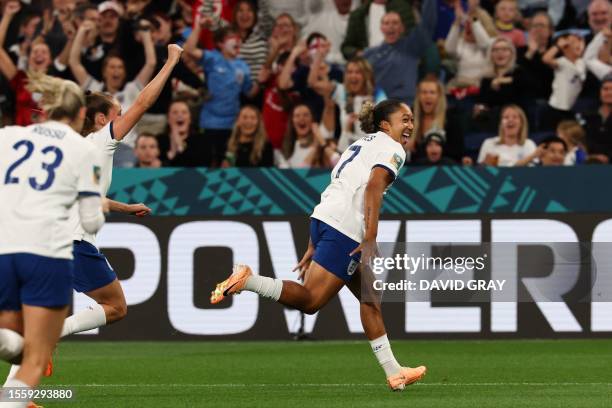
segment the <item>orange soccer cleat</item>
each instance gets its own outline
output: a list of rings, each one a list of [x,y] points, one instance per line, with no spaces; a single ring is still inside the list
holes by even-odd
[[[29,402],[27,406],[27,408],[44,408],[43,406],[37,405],[37,404],[33,402]]]
[[[231,294],[239,294],[244,287],[248,278],[253,275],[253,273],[250,267],[246,265],[234,265],[233,272],[229,277],[229,278],[218,284],[213,292],[211,292],[210,303],[215,304],[221,302],[225,297]]]
[[[405,367],[401,368],[398,374],[388,377],[387,380],[388,386],[394,391],[402,391],[406,386],[414,383],[422,379],[425,375],[427,370],[425,366],[420,366],[415,368]]]

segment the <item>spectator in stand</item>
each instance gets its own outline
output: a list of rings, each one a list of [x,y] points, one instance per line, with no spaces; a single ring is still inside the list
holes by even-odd
[[[582,56],[584,49],[584,40],[577,34],[570,33],[569,35],[561,35],[556,42],[542,57],[542,61],[554,70],[554,78],[552,87],[553,91],[548,102],[548,109],[545,114],[544,123],[544,127],[550,130],[554,130],[559,122],[564,119],[572,119],[575,115],[572,109],[582,89],[582,85],[586,78],[586,65]],[[562,56],[557,58],[558,51],[562,51]]]
[[[523,110],[518,105],[508,105],[502,109],[499,127],[498,136],[486,139],[481,146],[477,162],[480,164],[505,167],[527,165],[532,159],[532,153],[536,151],[536,146],[534,142],[528,138],[528,124],[526,116]]]
[[[549,47],[553,32],[553,27],[551,17],[544,11],[540,11],[533,15],[531,19],[530,28],[528,34],[527,46],[517,49],[518,59],[518,64],[528,72],[532,79],[532,85],[530,94],[536,98],[542,100],[547,100],[552,91],[552,85],[554,73],[550,66],[546,65],[541,59]]]
[[[562,166],[568,164],[565,162],[568,152],[567,145],[565,141],[557,136],[552,136],[542,141],[543,151],[540,157],[540,162],[542,166]]]
[[[83,66],[96,79],[103,77],[103,67],[105,58],[110,54],[125,56],[131,56],[134,50],[122,46],[123,40],[127,37],[128,23],[122,24],[122,18],[124,14],[124,10],[123,6],[115,1],[104,1],[98,5],[98,20],[94,20],[96,24],[95,29],[90,29],[91,34],[87,36],[87,41],[83,41],[82,46],[84,50],[79,49],[79,53],[83,54],[81,58]]]
[[[567,165],[573,165],[586,163],[587,158],[587,153],[585,145],[585,137],[586,135],[584,130],[576,120],[566,120],[559,123],[556,130],[557,136],[565,142],[568,150],[564,162]]]
[[[449,93],[457,99],[478,95],[481,80],[488,72],[487,50],[496,35],[496,32],[492,18],[480,7],[469,8],[466,13],[459,2],[455,2],[455,20],[452,25],[444,44],[447,55],[456,60],[456,73],[454,77],[448,84]],[[476,2],[470,1],[468,5],[473,6]]]
[[[479,119],[484,119],[487,124],[486,129],[488,130],[498,122],[499,112],[503,105],[510,104],[523,105],[526,99],[526,95],[532,87],[529,75],[524,69],[516,65],[516,50],[512,42],[505,37],[497,37],[489,47],[488,56],[490,63],[490,74],[481,80],[480,94],[477,99],[479,103],[474,108],[474,114]]]
[[[215,32],[215,42],[218,49],[210,51],[197,48],[196,44],[202,27],[211,25],[211,18],[196,18],[196,24],[185,45],[185,52],[198,59],[206,74],[210,97],[202,106],[199,124],[209,145],[206,151],[210,159],[208,165],[213,167],[220,166],[225,156],[228,141],[231,134],[232,128],[240,108],[240,95],[243,94],[248,97],[254,97],[259,91],[258,81],[252,81],[248,66],[244,61],[238,58],[241,42],[239,34],[227,27],[221,28]]]
[[[585,40],[589,43],[595,35],[606,28],[609,28],[612,23],[612,4],[607,0],[592,0],[588,7],[588,23],[592,33]]]
[[[332,9],[321,8],[321,10],[315,13],[309,15],[308,21],[302,31],[302,36],[306,37],[314,32],[318,32],[324,35],[331,43],[331,49],[327,59],[328,62],[336,64],[343,64],[346,62],[341,51],[341,46],[345,40],[348,24],[349,14],[351,10],[351,0],[334,0]]]
[[[385,37],[380,23],[385,15],[390,12],[396,12],[400,17],[404,30],[410,30],[416,25],[411,2],[400,0],[366,0],[363,5],[359,7],[350,13],[345,39],[341,46],[342,52],[346,60],[348,60],[362,53],[367,48],[381,45],[385,41]]]
[[[4,48],[4,41],[11,21],[21,8],[20,2],[15,1],[10,1],[5,4],[4,12],[0,21],[0,71],[9,83],[9,86],[15,95],[15,105],[14,124],[21,126],[26,126],[38,120],[36,115],[32,114],[39,111],[37,103],[33,100],[32,95],[26,88],[27,82],[27,71],[47,73],[53,75],[52,59],[50,50],[47,44],[41,39],[35,39],[29,47],[29,49],[23,51],[28,55],[27,64],[28,65],[19,70]]]
[[[417,94],[414,104],[414,128],[410,146],[414,160],[425,157],[426,155],[426,146],[425,135],[432,129],[444,130],[444,137],[445,153],[450,157],[457,161],[462,160],[464,148],[464,142],[461,127],[457,124],[459,120],[453,110],[447,110],[447,102],[443,85],[438,80],[432,79],[425,79],[418,83]]]
[[[268,46],[267,41],[259,29],[256,29],[257,25],[257,11],[254,4],[251,0],[239,0],[233,8],[232,21],[232,27],[240,35],[242,43],[241,42],[240,52],[238,57],[246,62],[250,70],[250,74],[252,78],[257,78],[261,68],[265,63],[268,52]]]
[[[551,28],[557,27],[563,18],[565,13],[566,5],[571,0],[518,0],[518,4],[520,12],[524,19],[524,23],[525,27],[531,28],[535,15],[543,11],[546,12],[549,17],[551,24]]]
[[[428,50],[436,25],[436,17],[437,13],[435,0],[423,0],[421,22],[407,35],[400,15],[396,12],[387,12],[382,19],[381,28],[384,35],[384,44],[365,50],[364,56],[370,63],[374,69],[376,82],[385,92],[389,98],[398,99],[411,104],[415,97],[418,72],[418,66],[421,56]]]
[[[71,49],[69,60],[70,69],[77,82],[84,89],[91,92],[104,91],[114,96],[121,103],[122,111],[126,112],[132,105],[139,94],[152,77],[157,63],[155,50],[150,30],[151,24],[145,20],[140,21],[138,35],[144,46],[146,57],[145,63],[136,77],[131,81],[126,81],[127,75],[124,60],[117,54],[108,54],[103,61],[102,72],[102,81],[96,80],[92,74],[88,72],[81,62],[81,51],[84,39],[88,32],[95,29],[95,23],[87,19],[81,25],[78,30]],[[123,140],[127,144],[133,147],[137,134],[133,128]]]
[[[424,155],[411,162],[415,165],[420,166],[438,166],[457,165],[456,161],[446,156],[444,151],[444,147],[446,139],[444,130],[435,128],[431,128],[425,135],[423,140],[424,150]]]
[[[591,45],[597,36],[597,42],[591,46],[587,55],[586,51],[584,57],[585,61],[597,61],[593,59],[601,49],[597,44],[601,44],[602,36],[598,34],[605,29],[612,27],[612,5],[609,0],[592,0],[588,7],[588,25],[591,32],[584,37],[585,43]],[[592,110],[596,109],[596,102],[599,98],[600,83],[601,79],[596,76],[589,66],[586,79],[583,84],[582,90],[580,97],[583,103],[582,110]],[[601,72],[602,66],[596,62],[589,65],[594,65],[595,71],[599,75]],[[591,107],[589,104],[585,106],[584,102],[593,102]]]
[[[165,132],[158,137],[160,152],[160,158],[164,166],[173,167],[203,167],[207,165],[207,159],[206,152],[207,144],[204,136],[197,133],[194,128],[192,118],[191,111],[187,103],[182,100],[175,100],[170,105],[167,116],[167,128]]]
[[[281,164],[281,167],[297,168],[319,167],[322,162],[326,161],[331,164],[334,160],[335,152],[324,148],[328,147],[326,142],[329,138],[330,130],[323,123],[319,125],[314,121],[314,117],[312,112],[308,105],[304,104],[299,104],[294,107],[291,115],[291,119],[284,139],[282,155],[286,163]],[[327,158],[321,158],[324,154]]]
[[[289,90],[281,90],[277,84],[277,79],[285,64],[289,56],[290,52],[285,52],[279,56],[274,66],[273,70],[263,67],[262,70],[261,78],[264,83],[264,97],[262,114],[266,132],[269,140],[276,151],[282,149],[284,135],[285,135],[290,114],[294,104],[298,101],[300,96],[297,92]]]
[[[134,167],[141,168],[159,168],[162,164],[160,158],[160,151],[157,138],[154,135],[146,133],[142,133],[138,135],[135,144],[134,153],[136,157],[136,163]]]
[[[496,27],[500,35],[509,39],[513,43],[516,48],[525,46],[526,43],[525,38],[525,32],[515,26],[519,16],[518,11],[518,5],[516,0],[500,0],[495,7],[495,19]]]
[[[251,105],[246,105],[241,109],[233,129],[232,134],[228,142],[228,146],[224,162],[222,167],[272,167],[274,164],[274,155],[272,146],[268,140],[263,123],[260,111],[255,107]]]
[[[584,59],[589,70],[599,81],[612,72],[612,31],[610,27],[607,27],[600,31],[589,44],[584,53]]]
[[[316,76],[324,75],[332,81],[341,82],[343,78],[342,68],[334,64],[328,64],[324,62],[325,57],[328,55],[331,45],[323,35],[319,33],[313,33],[305,40],[301,40],[293,49],[278,78],[278,87],[282,90],[290,90],[298,92],[301,96],[301,101],[310,107],[316,122],[320,121],[324,107],[324,99],[320,94],[313,86],[314,81]]]
[[[524,159],[516,163],[515,166],[563,166],[568,152],[567,146],[564,140],[555,135],[553,135],[544,139],[531,154]]]
[[[587,113],[582,115],[585,123],[586,138],[589,155],[589,159],[603,163],[609,163],[612,155],[612,74],[608,74],[602,81],[600,89],[600,106],[598,111]]]
[[[268,69],[272,69],[275,62],[280,55],[285,52],[291,52],[296,45],[298,41],[299,27],[291,15],[282,12],[276,19],[268,42],[269,48],[268,54],[265,65]]]
[[[375,104],[386,99],[386,95],[382,89],[375,86],[374,75],[372,68],[366,59],[362,57],[355,57],[347,63],[343,83],[334,83],[334,89],[332,94],[332,98],[339,109],[340,113],[340,120],[341,132],[337,147],[338,151],[342,153],[353,143],[366,135],[361,129],[358,115],[364,102],[369,100]]]

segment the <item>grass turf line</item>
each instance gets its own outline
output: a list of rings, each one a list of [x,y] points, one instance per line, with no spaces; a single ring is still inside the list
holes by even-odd
[[[612,340],[504,340],[500,341],[392,341],[393,350],[400,363],[411,365],[427,364],[429,371],[423,382],[400,393],[389,392],[386,388],[384,375],[371,352],[367,342],[150,342],[124,342],[102,343],[69,341],[61,343],[56,354],[54,376],[43,381],[44,386],[69,385],[76,390],[76,401],[71,403],[43,402],[44,407],[122,407],[135,406],[158,407],[367,407],[537,407],[612,407]],[[9,367],[0,364],[0,376],[4,377]]]

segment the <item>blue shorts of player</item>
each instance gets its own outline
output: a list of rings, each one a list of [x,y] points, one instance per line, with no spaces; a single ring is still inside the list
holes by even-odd
[[[92,244],[86,241],[73,241],[74,267],[74,289],[79,292],[86,293],[103,287],[111,283],[116,279],[116,275],[104,255]]]
[[[310,235],[312,243],[315,249],[313,260],[327,270],[346,282],[350,281],[359,264],[361,254],[356,254],[351,257],[349,254],[360,244],[327,224],[315,218],[311,218],[310,231]]]
[[[23,304],[30,306],[47,307],[52,308],[63,307],[72,303],[73,261],[68,259],[52,258],[28,253],[0,254],[0,310],[20,311]]]

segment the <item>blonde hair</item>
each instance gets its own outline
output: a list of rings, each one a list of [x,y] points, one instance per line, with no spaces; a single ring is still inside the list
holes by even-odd
[[[348,64],[355,64],[362,75],[364,79],[365,90],[365,94],[371,97],[374,93],[375,82],[373,69],[370,63],[365,58],[361,57],[355,57],[348,61],[346,65],[348,70]],[[344,77],[344,86],[348,93],[348,80],[346,74]],[[352,97],[355,95],[349,95]]]
[[[436,86],[438,94],[438,101],[434,111],[434,119],[432,125],[433,128],[444,129],[445,125],[447,105],[447,101],[443,84],[438,80],[431,78],[426,78],[419,82],[414,103],[414,129],[413,133],[415,136],[415,141],[418,145],[426,131],[423,126],[423,121],[424,113],[421,106],[420,95],[420,90],[423,83],[434,83]]]
[[[512,41],[507,38],[502,36],[497,36],[490,45],[487,50],[487,60],[490,64],[490,69],[489,76],[493,76],[493,77],[497,75],[496,68],[492,61],[492,50],[494,46],[498,43],[502,42],[506,44],[511,50],[512,56],[507,66],[501,68],[500,74],[504,74],[510,72],[514,70],[516,66],[516,59],[517,57],[516,48],[512,42]]]
[[[573,144],[584,148],[585,140],[586,135],[584,130],[577,121],[573,120],[562,120],[558,125],[556,130],[559,137],[564,138],[559,134],[562,133],[569,139],[565,142],[569,142]]]
[[[244,105],[240,111],[239,116],[242,111],[246,109],[251,109],[256,113],[257,119],[257,127],[254,135],[253,146],[249,159],[252,165],[256,165],[261,160],[268,137],[264,126],[261,114],[258,108],[252,105]],[[240,129],[238,125],[238,121],[235,122],[230,138],[228,141],[227,153],[233,154],[235,155],[238,149],[239,141],[241,134]]]
[[[28,72],[28,83],[26,88],[32,95],[49,119],[58,120],[67,118],[72,120],[76,118],[81,108],[85,106],[85,97],[83,92],[79,86],[74,82],[35,72]]]
[[[505,111],[509,109],[513,109],[518,113],[521,120],[521,127],[520,127],[518,144],[522,146],[528,138],[528,123],[526,115],[524,111],[518,105],[514,104],[510,104],[505,106],[501,109],[500,120],[498,130],[498,139],[497,144],[504,144],[505,134],[503,128],[503,122],[502,118]]]

